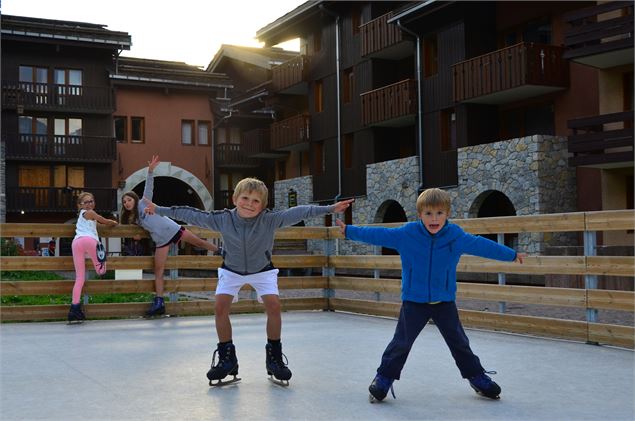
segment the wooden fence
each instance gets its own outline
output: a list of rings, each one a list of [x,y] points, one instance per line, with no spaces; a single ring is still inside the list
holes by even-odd
[[[634,277],[635,260],[634,256],[595,256],[596,232],[618,230],[634,230],[635,214],[632,210],[453,220],[467,231],[476,234],[537,232],[583,232],[585,256],[529,256],[523,265],[487,260],[471,256],[462,256],[458,271],[512,274],[555,274],[584,275],[586,289],[466,283],[459,282],[458,298],[462,299],[586,309],[588,320],[582,321],[510,314],[503,312],[460,310],[461,319],[466,326],[493,330],[562,338],[634,348],[635,329],[631,326],[615,325],[597,322],[597,310],[612,310],[633,313],[635,309],[635,292],[597,289],[597,275]],[[335,243],[343,238],[336,227],[296,227],[279,230],[276,240],[320,240],[324,242],[324,253],[319,255],[274,255],[273,264],[280,269],[309,268],[321,270],[322,276],[280,276],[279,283],[280,290],[323,290],[322,297],[281,299],[284,310],[329,310],[398,317],[400,303],[377,300],[364,300],[334,297],[337,290],[375,292],[378,298],[384,293],[400,293],[399,279],[340,276],[343,269],[401,269],[399,256],[356,255],[335,255]],[[1,281],[0,289],[1,296],[26,295],[71,294],[73,280],[56,281]],[[0,318],[4,321],[24,321],[64,319],[68,309],[67,305],[5,306],[0,307]],[[37,270],[73,271],[72,257],[21,257],[1,257],[0,269],[4,271]],[[1,224],[1,237],[73,237],[74,225],[48,224]],[[90,280],[85,284],[84,294],[153,292],[153,280]],[[114,304],[89,304],[85,306],[87,318],[140,317],[148,307],[148,303],[118,303]],[[173,296],[182,292],[214,292],[218,279],[176,277],[166,280],[165,291]],[[221,263],[221,258],[213,256],[169,256],[165,269],[194,269],[215,270]],[[167,302],[168,312],[175,315],[210,315],[214,310],[213,300],[189,300]],[[109,257],[108,269],[152,269],[153,257]],[[146,233],[134,225],[100,229],[101,236],[125,238]],[[261,312],[263,307],[254,299],[240,300],[232,307],[232,312]],[[219,238],[219,233],[188,226],[194,233],[207,238]]]

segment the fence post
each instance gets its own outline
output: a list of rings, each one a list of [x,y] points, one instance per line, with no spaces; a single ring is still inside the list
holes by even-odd
[[[597,252],[597,233],[594,231],[584,231],[584,254],[585,258],[589,256],[595,256]],[[585,280],[585,289],[598,289],[598,279],[597,275],[585,274],[584,278]],[[587,307],[586,312],[586,316],[587,322],[598,322],[598,310],[596,309]]]
[[[381,255],[381,250],[382,250],[381,246],[373,246],[374,255]],[[380,277],[380,270],[378,269],[374,269],[373,271],[373,275],[374,279],[379,279]],[[375,291],[375,300],[377,301],[381,301],[381,292],[379,291]]]
[[[170,247],[168,255],[173,256],[178,255],[178,251],[177,244],[173,243],[168,247]],[[169,301],[172,302],[177,302],[178,300],[178,295],[175,291],[170,291],[168,294]],[[169,272],[169,279],[174,280],[178,279],[178,269],[170,269]]]
[[[506,274],[504,273],[498,273],[498,285],[505,285],[506,283]],[[499,313],[505,313],[506,311],[506,302],[502,301],[500,302],[499,303]],[[497,242],[504,245],[504,233],[498,233],[497,236]]]
[[[327,278],[335,275],[335,269],[329,266],[329,257],[337,253],[336,246],[336,239],[331,238],[330,230],[327,229],[327,237],[324,241],[323,250],[325,255],[327,259],[327,266],[322,267],[322,276],[327,277]],[[323,297],[327,299],[327,301],[335,296],[335,291],[330,287],[330,283],[327,279],[327,288],[323,288]],[[330,302],[328,306],[330,309]]]

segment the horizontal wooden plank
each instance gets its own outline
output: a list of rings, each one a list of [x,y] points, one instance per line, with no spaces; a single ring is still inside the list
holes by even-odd
[[[635,348],[635,328],[631,326],[614,325],[591,323],[589,323],[588,330],[588,340],[592,342],[624,347],[632,349]]]
[[[364,314],[376,315],[388,317],[398,317],[402,303],[396,303],[380,302],[364,300],[343,299],[339,298],[332,298],[329,300],[330,304],[330,308],[335,311],[340,311]]]
[[[630,230],[635,229],[635,210],[614,210],[612,211],[604,211],[586,212],[585,217],[586,221],[585,226],[585,230],[592,231]]]
[[[349,255],[345,256],[329,256],[328,260],[330,267],[339,268],[379,269],[401,269],[401,262],[399,256],[360,255]]]
[[[635,312],[635,292],[631,291],[601,290],[586,290],[588,303],[589,308]]]
[[[586,259],[586,264],[587,268],[586,273],[589,274],[599,275],[622,276],[635,277],[635,257],[631,256],[588,256]]]
[[[57,295],[70,294],[74,284],[74,280],[57,280],[53,281],[0,281],[0,296],[47,295]],[[87,280],[82,292],[89,295],[100,294],[135,293],[154,293],[154,279],[145,279],[143,280]],[[165,294],[172,292],[215,292],[218,278],[181,278],[179,279],[165,279]],[[320,276],[305,276],[303,277],[278,277],[278,286],[280,290],[297,289],[318,289],[327,288],[328,278]],[[246,285],[242,289],[253,290],[252,286]]]
[[[361,291],[366,291],[392,293],[401,293],[401,279],[375,278],[330,276],[329,279],[329,287],[332,289],[337,289]]]
[[[586,267],[584,256],[529,256],[524,259],[524,263],[520,264],[511,262],[503,262],[472,256],[463,255],[461,258],[457,267],[457,271],[462,272],[501,273],[529,274],[537,275],[540,274],[585,274]]]
[[[521,286],[511,285],[496,285],[476,283],[468,283],[458,282],[457,298],[490,301],[516,302],[530,304],[571,307],[586,308],[586,293],[583,289]]]
[[[475,234],[510,233],[537,232],[569,232],[584,231],[584,213],[579,212],[577,213],[567,213],[521,216],[514,216],[460,219],[454,219],[453,222],[459,225],[466,231]]]

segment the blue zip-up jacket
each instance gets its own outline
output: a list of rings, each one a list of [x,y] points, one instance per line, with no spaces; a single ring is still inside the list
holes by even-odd
[[[316,217],[333,212],[335,205],[324,206],[302,205],[279,211],[264,210],[252,218],[243,218],[239,216],[236,208],[209,212],[186,206],[156,207],[156,213],[195,225],[220,232],[223,238],[224,258],[224,265],[232,271],[243,275],[257,273],[269,265],[271,261],[275,230],[282,227],[294,225],[306,218]]]
[[[138,206],[138,224],[149,233],[157,248],[168,244],[181,228],[179,224],[166,217],[154,214],[155,215],[146,214],[144,210],[147,206],[141,197]],[[143,196],[152,202],[153,192],[154,176],[152,172],[148,170]]]
[[[442,229],[435,235],[430,234],[421,221],[407,223],[400,227],[396,228],[346,226],[346,238],[398,250],[402,265],[402,300],[423,303],[443,301],[456,301],[456,268],[462,254],[467,254],[504,261],[513,261],[516,257],[516,251],[510,248],[485,238],[467,233],[459,226],[448,221]]]

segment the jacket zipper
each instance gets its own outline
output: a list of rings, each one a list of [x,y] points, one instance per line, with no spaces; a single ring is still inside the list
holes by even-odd
[[[428,284],[428,302],[432,301],[431,295],[431,291],[432,277],[431,275],[432,271],[432,254],[433,252],[435,239],[433,237],[432,240],[430,244],[430,252],[429,263]]]

